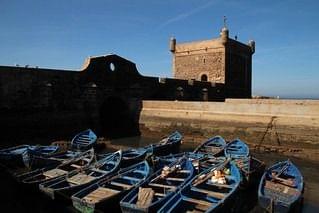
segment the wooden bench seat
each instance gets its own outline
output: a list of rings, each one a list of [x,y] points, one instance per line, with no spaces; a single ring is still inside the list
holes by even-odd
[[[226,184],[212,183],[210,180],[206,182],[208,184],[214,186],[226,188],[232,189],[233,187],[230,185]]]
[[[76,168],[77,169],[81,169],[83,167],[75,164],[71,164],[70,166]]]
[[[74,184],[79,185],[83,184],[88,183],[96,179],[95,177],[90,176],[86,174],[78,173],[80,174],[77,174],[69,178],[67,178],[67,181],[70,183]]]
[[[83,198],[84,201],[91,204],[96,203],[102,200],[112,196],[116,194],[120,193],[120,191],[108,188],[100,187],[98,188],[87,195]]]
[[[147,185],[152,186],[159,187],[172,189],[175,190],[176,188],[176,186],[167,185],[154,183],[150,183]]]
[[[190,173],[190,171],[188,170],[179,170],[175,172],[182,173]]]
[[[200,204],[206,206],[210,206],[213,204],[211,203],[206,201],[193,198],[190,198],[188,197],[183,199],[186,201],[191,202],[196,204]]]
[[[52,178],[64,175],[68,173],[67,171],[56,168],[56,169],[49,170],[43,173],[44,176],[48,178]]]
[[[211,190],[201,189],[196,187],[192,187],[191,190],[203,193],[218,199],[222,199],[225,198],[225,197],[227,194],[219,192],[209,191]]]
[[[181,181],[182,182],[186,180],[183,178],[176,178],[172,177],[168,177],[164,179],[167,179],[165,180],[176,181]]]
[[[111,184],[117,186],[124,187],[122,188],[128,189],[132,188],[132,185],[127,184],[114,181],[111,181]]]
[[[161,197],[165,197],[165,194],[161,193],[156,193],[153,195]]]

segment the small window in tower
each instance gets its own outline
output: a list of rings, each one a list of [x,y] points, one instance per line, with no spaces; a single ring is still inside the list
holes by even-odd
[[[202,74],[204,75],[201,75],[201,81],[207,81],[208,79],[207,75],[206,74]]]
[[[205,57],[203,60],[203,63],[207,62],[206,61]]]

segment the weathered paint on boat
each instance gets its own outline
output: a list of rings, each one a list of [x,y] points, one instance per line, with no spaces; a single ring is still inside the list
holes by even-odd
[[[211,138],[204,142],[200,145],[194,150],[194,153],[205,153],[210,154],[214,156],[220,156],[225,154],[223,152],[226,146],[226,141],[220,136],[216,136],[212,138]]]
[[[295,208],[299,206],[303,196],[304,184],[303,177],[301,173],[297,167],[289,160],[285,161],[279,162],[267,169],[261,179],[258,190],[258,197],[259,205],[264,209],[271,212],[278,212],[283,213],[288,212]]]
[[[96,143],[97,141],[97,137],[95,133],[90,129],[88,129],[79,133],[72,139],[71,144],[71,149],[76,150],[78,150],[83,151],[88,150],[93,147]]]
[[[234,158],[232,159],[239,158],[244,158],[249,156],[249,148],[246,143],[240,140],[240,139],[236,139],[228,143],[224,150],[224,153],[227,158]]]

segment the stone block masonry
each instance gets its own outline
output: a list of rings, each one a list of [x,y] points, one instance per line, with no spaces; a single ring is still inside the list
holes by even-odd
[[[170,41],[170,51],[172,52],[173,72],[173,76],[178,79],[205,81],[225,84],[227,98],[250,98],[251,96],[252,56],[255,51],[255,41],[249,41],[248,44],[244,44],[236,40],[229,38],[229,30],[225,27],[221,30],[220,37],[212,39],[182,43],[176,43],[176,39],[172,38]]]

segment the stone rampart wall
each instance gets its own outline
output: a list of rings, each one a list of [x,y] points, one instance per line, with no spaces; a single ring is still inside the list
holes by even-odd
[[[140,124],[147,128],[152,130],[171,131],[176,128],[186,134],[190,134],[194,133],[204,135],[208,137],[215,135],[221,135],[230,141],[238,136],[249,143],[264,145],[274,145],[283,146],[287,145],[297,147],[306,147],[319,148],[319,101],[303,100],[275,100],[253,99],[249,100],[245,99],[226,99],[226,102],[183,102],[177,101],[173,102],[161,101],[143,101],[143,107],[140,119]]]

